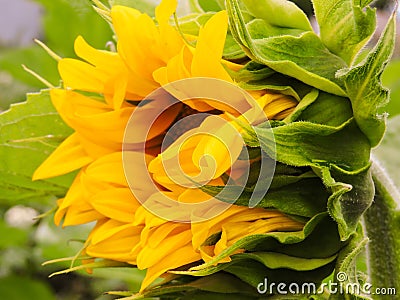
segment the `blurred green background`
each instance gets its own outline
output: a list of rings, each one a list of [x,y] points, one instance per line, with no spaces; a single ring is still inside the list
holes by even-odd
[[[83,272],[72,273],[48,278],[51,273],[69,267],[69,263],[59,263],[48,266],[40,266],[44,261],[62,257],[74,256],[83,244],[77,240],[84,240],[91,225],[61,229],[54,226],[51,215],[34,221],[33,218],[54,208],[56,199],[51,197],[41,199],[25,197],[14,199],[2,195],[0,190],[0,299],[16,300],[33,299],[100,299],[104,300],[114,298],[101,293],[108,290],[136,290],[144,273],[133,270],[116,269],[108,270],[95,270],[94,275],[89,276]],[[56,62],[40,47],[33,42],[34,37],[42,41],[61,57],[75,57],[73,46],[76,36],[81,35],[94,47],[103,48],[112,37],[112,33],[108,24],[93,11],[90,0],[0,0],[0,111],[6,111],[10,104],[26,100],[26,92],[36,92],[45,87],[41,82],[23,70],[21,65],[25,65],[53,84],[58,85],[60,79],[58,75]],[[383,75],[384,85],[392,90],[391,94],[392,102],[383,110],[389,112],[389,120],[388,131],[382,145],[375,151],[375,155],[381,160],[392,176],[396,186],[400,186],[400,162],[398,158],[400,121],[400,53],[398,46],[392,61]],[[377,31],[378,36],[391,9],[388,1],[378,1],[374,4],[379,8],[379,25]],[[296,0],[295,2],[312,16],[311,6],[309,1]],[[144,0],[121,0],[116,2],[138,5],[149,9]]]

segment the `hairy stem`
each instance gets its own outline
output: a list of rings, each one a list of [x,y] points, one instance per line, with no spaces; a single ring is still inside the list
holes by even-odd
[[[368,250],[369,272],[371,283],[375,289],[378,288],[395,288],[398,293],[400,293],[400,223],[399,202],[400,200],[399,193],[385,170],[380,165],[375,159],[372,168],[373,178],[376,190],[373,204],[367,211],[364,216],[365,228],[369,239]],[[383,299],[396,299],[396,295],[390,296],[386,295]]]

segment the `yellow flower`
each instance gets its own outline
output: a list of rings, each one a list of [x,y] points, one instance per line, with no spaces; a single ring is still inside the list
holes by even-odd
[[[242,67],[221,59],[228,26],[226,12],[216,13],[201,30],[195,47],[187,44],[169,21],[176,7],[176,0],[163,0],[156,10],[157,24],[148,16],[133,9],[115,5],[111,10],[112,21],[118,40],[117,53],[94,49],[79,36],[74,44],[77,55],[85,61],[65,58],[59,62],[59,70],[63,80],[65,89],[52,89],[50,93],[53,104],[63,119],[75,132],[61,144],[35,172],[34,179],[54,177],[75,170],[80,170],[66,196],[58,201],[58,209],[55,215],[55,223],[65,226],[96,222],[85,244],[85,253],[93,257],[106,258],[129,263],[147,271],[141,290],[149,286],[156,278],[169,271],[190,264],[209,260],[240,239],[248,235],[276,231],[299,231],[304,225],[277,211],[233,205],[217,216],[202,222],[180,223],[166,220],[147,210],[131,191],[124,172],[123,151],[124,134],[131,114],[139,110],[136,131],[143,132],[147,114],[157,107],[163,105],[163,100],[150,101],[139,108],[127,100],[141,100],[159,87],[176,80],[193,77],[208,77],[234,83],[225,68],[237,69]],[[243,147],[241,137],[230,118],[231,114],[253,124],[265,118],[281,119],[288,115],[298,103],[290,97],[265,91],[251,92],[258,104],[255,110],[243,98],[231,99],[231,105],[221,104],[209,99],[191,99],[167,109],[154,123],[147,138],[137,141],[139,145],[146,144],[146,166],[159,191],[155,193],[144,184],[140,194],[151,200],[152,211],[172,210],[159,200],[165,196],[174,200],[177,209],[183,203],[205,202],[212,197],[193,186],[188,189],[187,184],[193,184],[189,177],[202,184],[224,185],[223,177],[231,174]],[[213,116],[209,116],[191,129],[180,133],[164,151],[160,151],[160,142],[172,124],[176,123],[185,115],[205,111],[212,112]],[[216,234],[221,236],[211,245],[205,245],[206,240]],[[133,144],[128,155],[143,155],[136,148]],[[177,220],[184,212],[176,209]],[[140,183],[142,174],[137,174],[136,180]],[[229,261],[229,257],[219,262]]]

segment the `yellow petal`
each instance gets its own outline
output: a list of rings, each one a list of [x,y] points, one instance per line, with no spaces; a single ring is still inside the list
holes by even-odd
[[[64,218],[63,225],[63,227],[67,226],[78,225],[89,223],[103,218],[103,216],[92,208],[89,204],[85,203],[81,203],[83,204],[76,204],[69,206]]]
[[[240,135],[233,126],[217,116],[210,116],[201,125],[199,129],[200,132],[207,132],[207,135],[202,135],[202,138],[193,153],[192,159],[194,164],[203,171],[207,169],[207,167],[215,167],[213,179],[220,177],[224,173],[232,166],[239,156],[242,150],[244,144]]]
[[[124,126],[129,126],[126,131],[124,139],[124,143],[136,144],[140,144],[147,140],[152,140],[166,130],[176,118],[181,109],[181,105],[179,104],[171,106],[164,110],[160,110],[160,108],[165,107],[170,103],[169,96],[157,96],[156,101],[151,101],[143,106],[138,107],[136,111],[133,114],[133,118],[129,124],[124,123]]]
[[[167,256],[163,258],[160,262],[148,268],[147,267],[147,272],[145,277],[142,283],[140,291],[141,292],[147,287],[155,280],[161,275],[168,271],[199,260],[201,258],[200,254],[194,251],[191,245],[185,245],[185,246],[178,248]]]
[[[127,262],[131,264],[136,264],[136,259],[135,255],[131,254],[131,249],[136,246],[140,238],[140,232],[142,228],[128,224],[120,223],[110,220],[94,230],[94,231],[91,235],[91,242],[86,249],[87,254],[94,257],[100,257],[120,261]]]
[[[153,54],[148,47],[144,47],[143,45],[151,45],[157,42],[160,34],[153,20],[147,15],[139,13],[137,10],[127,7],[117,5],[112,7],[111,14],[114,28],[118,37],[118,52],[126,62],[127,67],[132,71],[137,72],[142,77],[152,81],[152,75],[153,71],[164,65],[161,59]]]
[[[58,69],[61,77],[63,81],[65,87],[92,92],[102,93],[104,89],[104,83],[107,78],[102,74],[98,72],[95,67],[87,63],[75,59],[65,58],[58,61]]]
[[[140,205],[133,195],[129,188],[114,188],[107,190],[103,191],[90,198],[90,203],[96,211],[108,218],[122,222],[130,223],[134,222],[135,212]]]
[[[178,232],[177,234],[169,236],[159,243],[157,247],[153,248],[148,244],[142,246],[143,248],[139,254],[137,258],[137,264],[140,269],[145,269],[155,265],[163,261],[163,259],[167,257],[190,242],[191,237],[190,228],[182,232]],[[160,226],[167,226],[165,227],[173,226],[174,223],[170,222]]]
[[[59,176],[73,171],[83,167],[93,161],[93,158],[89,156],[81,144],[77,133],[74,133],[65,140],[60,145],[36,170],[33,175],[33,180],[44,179]]]
[[[178,0],[162,0],[160,4],[156,7],[155,11],[155,15],[157,20],[159,24],[168,24],[171,16],[176,10],[178,4]]]
[[[74,47],[76,54],[81,58],[85,60],[91,64],[97,67],[99,71],[104,72],[109,72],[107,73],[112,74],[117,70],[124,67],[124,65],[117,53],[108,51],[100,50],[96,49],[92,47],[84,40],[82,36],[78,36],[75,40]]]
[[[116,76],[112,78],[106,83],[105,90],[106,95],[105,96],[106,101],[115,109],[113,110],[119,110],[121,107],[124,101],[126,96],[127,84],[127,78],[123,75],[116,75]]]
[[[192,65],[192,76],[197,77],[209,77],[216,78],[232,82],[232,79],[222,65],[221,62],[228,26],[228,17],[226,11],[220,11],[207,21],[204,27],[200,29],[199,36],[194,54]]]
[[[266,105],[265,105],[264,109],[263,109],[269,119],[279,119],[278,115],[284,112],[287,116],[291,111],[296,107],[298,103],[294,98],[286,96],[282,96],[276,99],[275,99]]]
[[[122,152],[116,152],[104,156],[98,159],[88,166],[82,173],[83,178],[82,180],[85,186],[89,187],[94,184],[94,180],[100,183],[106,183],[111,184],[115,186],[126,187],[128,186],[125,176],[123,164],[122,159]],[[104,186],[100,188],[104,191]]]
[[[57,89],[53,89],[50,93],[53,103],[63,119],[68,125],[76,130],[81,136],[95,144],[117,151],[121,149],[126,125],[135,107],[127,107],[116,110],[112,110],[108,105],[72,91]],[[101,135],[93,134],[95,132],[101,132]]]

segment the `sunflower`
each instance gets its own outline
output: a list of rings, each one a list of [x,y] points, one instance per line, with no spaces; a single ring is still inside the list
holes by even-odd
[[[227,14],[223,10],[210,18],[196,37],[183,36],[169,21],[176,8],[177,0],[163,0],[156,10],[156,23],[151,17],[134,9],[122,6],[113,6],[109,13],[118,40],[117,52],[93,49],[79,36],[75,43],[75,51],[82,60],[64,58],[58,64],[64,87],[50,90],[52,102],[62,118],[75,132],[61,144],[35,172],[34,180],[57,176],[75,170],[79,172],[65,197],[59,200],[54,222],[65,226],[96,222],[85,244],[84,252],[94,258],[104,258],[129,263],[147,271],[141,290],[145,289],[157,278],[167,272],[184,266],[208,261],[242,238],[254,234],[278,231],[299,231],[305,225],[276,210],[232,205],[214,217],[198,222],[177,222],[162,217],[155,213],[167,209],[161,199],[168,197],[177,205],[206,202],[213,198],[199,187],[188,187],[182,183],[182,178],[199,176],[195,182],[212,186],[224,186],[226,177],[237,179],[233,174],[233,163],[238,162],[244,146],[236,141],[240,134],[233,118],[243,118],[250,123],[258,121],[249,106],[240,99],[227,105],[205,98],[182,101],[166,88],[163,96],[151,101],[146,96],[175,81],[193,77],[212,78],[236,85],[229,72],[241,69],[242,65],[223,60],[222,55],[228,28]],[[144,157],[146,169],[154,185],[158,187],[156,193],[145,184],[141,184],[140,198],[132,192],[129,180],[141,181],[141,174],[136,174],[135,178],[126,178],[123,161],[125,132],[132,114],[139,118],[135,130],[139,132],[146,129],[141,127],[141,117],[144,121],[157,107],[161,107],[174,98],[176,103],[164,111],[153,123],[147,136],[131,146],[127,155]],[[258,109],[270,119],[282,120],[296,108],[297,101],[289,96],[265,90],[249,92],[256,100]],[[188,129],[181,124],[176,127],[181,131],[164,147],[163,141],[168,135],[168,130],[185,118],[207,111],[207,116]],[[172,176],[178,167],[172,163],[168,168],[168,160],[179,161],[182,172],[179,180]],[[151,203],[152,207],[143,205],[143,198]],[[197,42],[195,46],[187,42],[188,38]],[[130,165],[133,170],[141,170],[140,166]],[[229,256],[218,263],[230,261]],[[247,106],[244,114],[239,107]],[[178,208],[176,218],[181,213]]]

